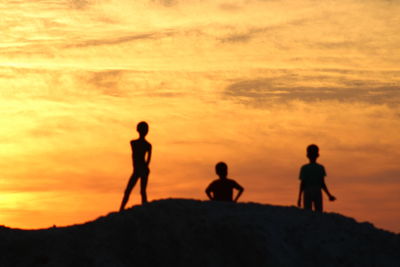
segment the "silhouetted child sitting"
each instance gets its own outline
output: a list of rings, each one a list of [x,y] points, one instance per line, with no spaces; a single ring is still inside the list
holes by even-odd
[[[120,211],[124,210],[125,206],[129,200],[129,196],[133,188],[137,182],[139,178],[141,182],[140,187],[140,191],[142,200],[142,204],[147,202],[147,197],[146,188],[148,180],[150,158],[151,160],[152,147],[150,143],[145,140],[145,136],[147,135],[148,131],[148,124],[145,122],[140,122],[137,126],[137,130],[139,134],[139,138],[130,142],[132,153],[133,173],[131,176],[125,191],[123,199],[121,204]]]
[[[310,163],[302,166],[300,172],[300,181],[301,179],[299,194],[298,202],[298,206],[301,207],[302,194],[303,196],[303,201],[304,209],[308,210],[312,210],[312,206],[314,206],[314,210],[318,212],[323,212],[323,206],[322,193],[321,189],[325,191],[328,196],[331,202],[337,199],[332,195],[330,193],[325,183],[325,179],[326,173],[324,167],[316,162],[316,161],[319,156],[319,147],[313,144],[307,147],[307,156],[309,159]]]
[[[215,166],[216,173],[219,177],[219,179],[215,180],[209,185],[205,191],[210,200],[220,201],[237,202],[237,201],[245,189],[235,181],[231,179],[227,178],[228,170],[227,166],[224,162],[220,162]],[[233,189],[237,189],[238,193],[233,200]]]

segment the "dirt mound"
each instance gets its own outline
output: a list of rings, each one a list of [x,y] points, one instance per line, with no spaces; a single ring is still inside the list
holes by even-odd
[[[0,228],[1,250],[0,266],[171,266],[297,266],[400,266],[400,235],[381,230],[368,223],[358,223],[353,219],[336,214],[318,214],[301,210],[294,207],[281,207],[251,203],[222,203],[177,199],[169,199],[152,202],[144,206],[136,206],[121,213],[114,213],[85,224],[67,227],[38,230],[21,230],[5,228]]]

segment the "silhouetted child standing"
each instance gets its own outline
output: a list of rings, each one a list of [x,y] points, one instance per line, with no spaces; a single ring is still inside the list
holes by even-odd
[[[209,185],[205,191],[210,200],[221,201],[237,202],[237,201],[245,189],[235,181],[231,179],[227,178],[228,170],[227,166],[224,162],[220,162],[215,166],[216,173],[219,177],[219,179],[215,180]],[[233,189],[237,189],[238,193],[233,200]]]
[[[131,176],[125,191],[123,199],[121,204],[120,211],[124,210],[125,206],[129,200],[129,196],[131,192],[140,177],[141,184],[140,185],[140,191],[142,200],[142,204],[147,202],[146,186],[147,186],[149,171],[149,165],[152,151],[152,147],[150,143],[145,140],[145,136],[147,135],[148,131],[148,124],[142,120],[137,126],[137,130],[139,134],[139,138],[135,140],[131,140],[130,145],[131,145],[132,153],[133,173]]]
[[[321,189],[325,191],[328,196],[330,201],[334,201],[336,198],[332,195],[330,193],[325,183],[325,179],[326,173],[324,167],[316,162],[316,161],[319,156],[319,147],[313,144],[307,147],[307,156],[309,159],[310,163],[302,166],[300,172],[300,181],[301,179],[299,194],[298,202],[298,206],[301,207],[302,194],[303,196],[303,201],[304,209],[308,210],[312,210],[312,206],[314,206],[314,210],[318,212],[323,212],[323,206],[322,193]]]

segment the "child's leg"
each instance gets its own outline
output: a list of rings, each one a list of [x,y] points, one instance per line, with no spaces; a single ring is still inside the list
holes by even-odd
[[[319,212],[323,212],[323,203],[322,194],[321,190],[318,190],[320,191],[315,194],[314,203],[315,211]]]
[[[147,196],[146,189],[148,181],[148,177],[149,173],[148,170],[146,173],[142,175],[141,180],[141,190],[142,204],[147,203]]]
[[[311,210],[312,208],[312,199],[309,192],[304,191],[303,194],[303,205],[305,210]]]
[[[127,203],[129,199],[130,194],[136,183],[139,177],[138,176],[136,172],[134,172],[131,176],[124,193],[124,196],[120,207],[120,211],[122,211]]]

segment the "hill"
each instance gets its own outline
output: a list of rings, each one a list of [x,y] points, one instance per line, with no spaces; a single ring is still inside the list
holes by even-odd
[[[176,199],[153,201],[143,206],[136,206],[120,213],[113,213],[88,223],[66,227],[35,230],[23,230],[0,227],[0,247],[1,251],[0,266],[122,266],[273,266],[400,266],[400,235],[378,229],[368,223],[359,223],[350,218],[330,213],[320,214],[304,211],[294,207],[282,207],[250,203],[223,203]]]

